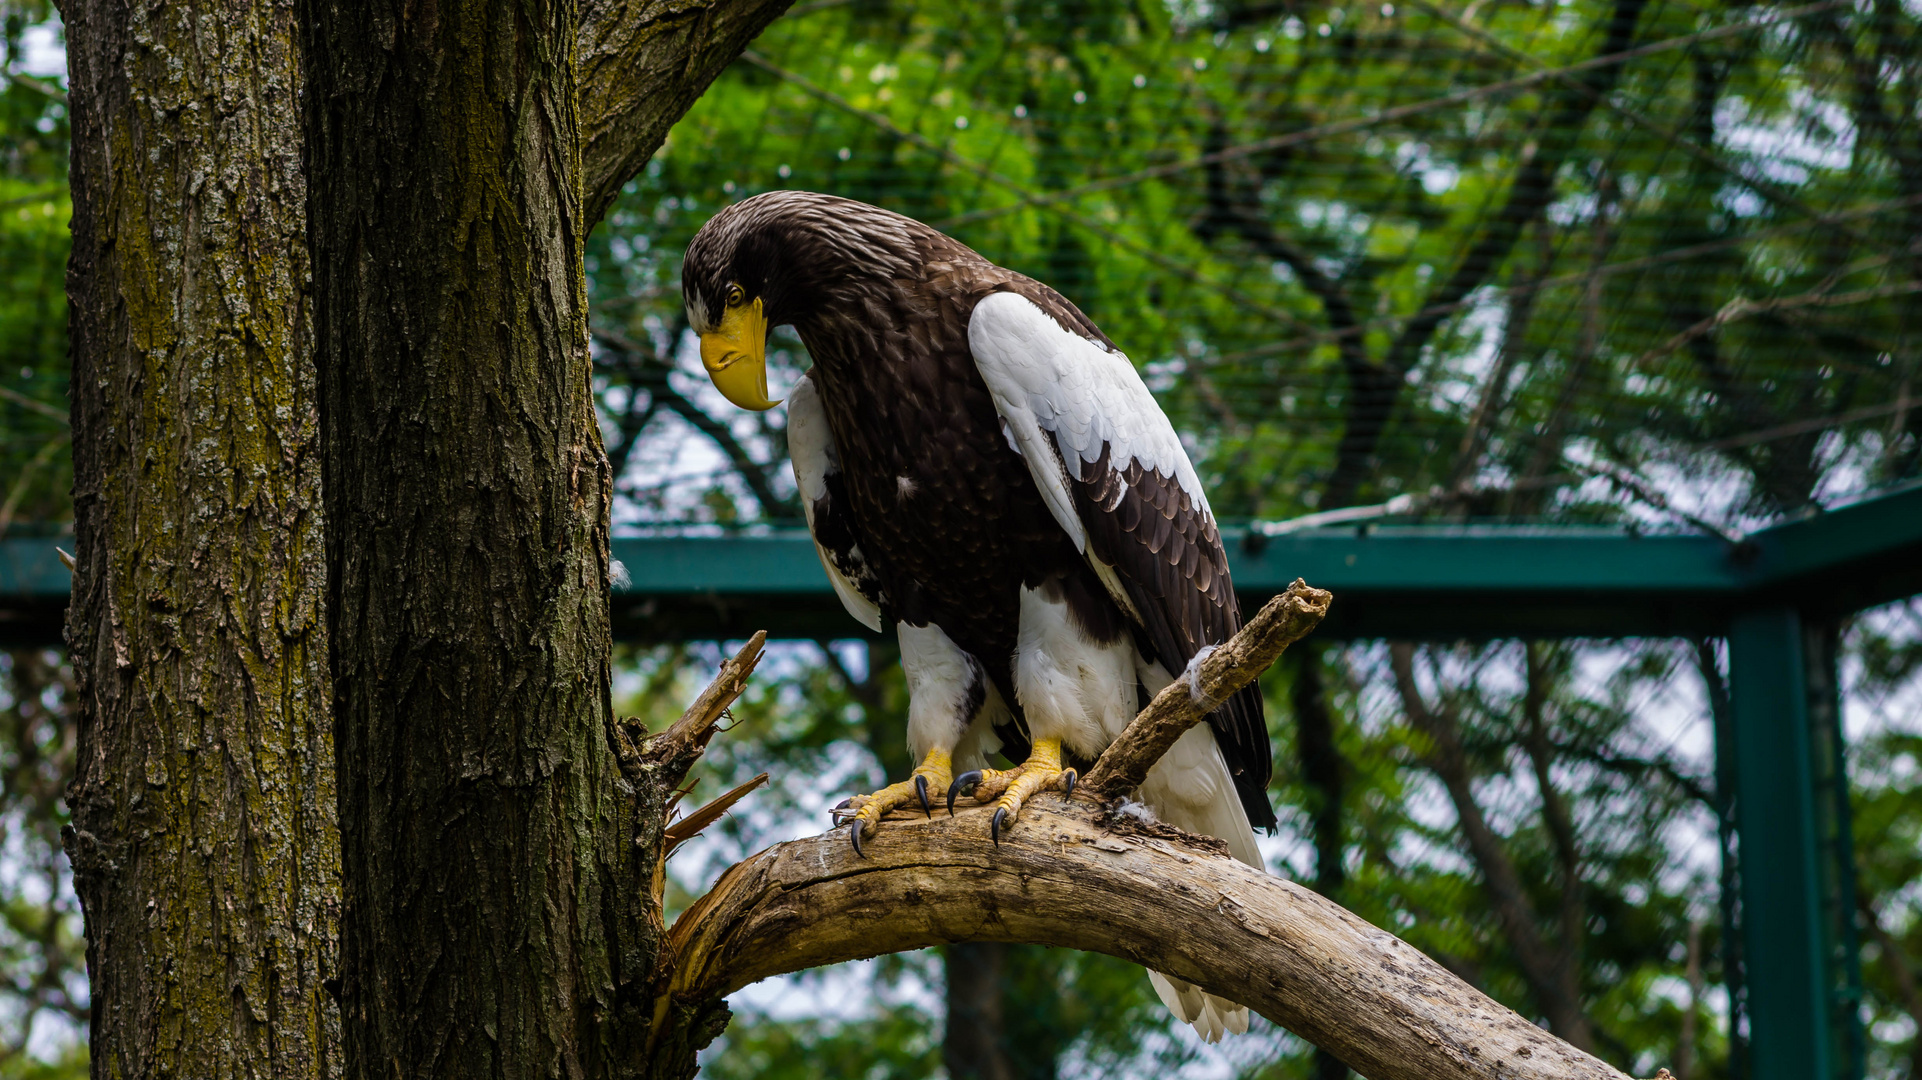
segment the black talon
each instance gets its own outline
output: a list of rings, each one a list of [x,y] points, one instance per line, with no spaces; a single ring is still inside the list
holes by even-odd
[[[931,819],[931,804],[928,793],[926,776],[917,774],[914,778],[917,795],[927,817]]]
[[[861,846],[861,831],[864,823],[858,818],[851,824],[850,835],[852,845],[857,857],[865,858]]]
[[[852,797],[844,799],[829,810],[831,819],[839,819],[846,812],[848,812],[852,802]]]
[[[999,844],[999,834],[1007,814],[1007,807],[1000,807],[995,810],[991,823],[991,838],[997,847]]]
[[[970,789],[982,780],[982,773],[978,770],[973,770],[964,773],[955,779],[948,791],[946,802],[948,813],[952,817],[956,795],[965,788]]]
[[[1062,777],[1064,796],[1071,796],[1075,788],[1078,781],[1078,773],[1073,769],[1068,769],[1063,772]]]

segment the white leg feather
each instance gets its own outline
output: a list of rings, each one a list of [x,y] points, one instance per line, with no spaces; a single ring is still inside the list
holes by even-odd
[[[973,756],[982,758],[985,751],[999,748],[986,721],[990,694],[995,705],[1005,710],[979,663],[959,647],[937,626],[916,627],[903,622],[896,627],[910,698],[906,739],[911,757],[918,762],[935,748],[957,754],[965,742]],[[995,745],[982,747],[983,735]]]
[[[1060,738],[1067,747],[1083,757],[1095,758],[1135,717],[1137,680],[1153,695],[1173,680],[1161,665],[1144,661],[1127,640],[1104,646],[1087,638],[1063,601],[1049,598],[1043,591],[1023,589],[1015,670],[1016,692],[1035,738]],[[1186,732],[1150,771],[1137,796],[1161,819],[1189,831],[1222,838],[1238,860],[1262,868],[1261,854],[1212,730],[1203,723]],[[1166,1006],[1210,1044],[1229,1032],[1246,1032],[1249,1020],[1247,1008],[1162,973],[1149,971],[1150,981]]]
[[[1059,738],[1069,750],[1085,758],[1094,759],[1135,714],[1133,647],[1124,641],[1104,645],[1086,636],[1064,600],[1050,598],[1044,590],[1022,589],[1020,600],[1020,618],[1015,667],[1016,694],[1034,738]]]

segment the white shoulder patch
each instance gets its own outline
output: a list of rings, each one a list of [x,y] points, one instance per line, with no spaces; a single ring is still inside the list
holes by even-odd
[[[839,469],[838,459],[819,394],[808,375],[803,374],[796,382],[789,393],[787,435],[791,461],[804,510],[812,518],[812,504],[826,494],[826,475]]]
[[[1196,473],[1171,424],[1126,357],[1067,330],[1025,296],[1001,291],[979,301],[969,320],[971,352],[1003,420],[1010,443],[1020,451],[1054,516],[1085,554],[1087,536],[1049,442],[1076,479],[1082,479],[1086,465],[1098,459],[1106,443],[1112,464],[1123,465],[1131,460],[1174,479],[1206,518],[1213,517]]]
[[[816,504],[827,495],[826,476],[839,470],[838,458],[818,391],[805,374],[796,382],[787,399],[788,420],[787,433],[791,461],[802,506],[811,534],[816,534]],[[879,632],[881,628],[881,613],[877,603],[863,594],[816,538],[817,553],[836,593],[851,616],[871,630]],[[865,558],[857,546],[850,553],[857,562],[864,562]]]

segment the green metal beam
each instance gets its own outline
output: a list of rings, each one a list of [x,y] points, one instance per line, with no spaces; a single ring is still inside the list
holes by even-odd
[[[1426,638],[1692,636],[1724,634],[1737,612],[1784,598],[1812,616],[1832,616],[1922,592],[1922,485],[1754,534],[1737,544],[1702,535],[1637,535],[1619,530],[1499,526],[1405,526],[1307,531],[1270,540],[1229,529],[1229,558],[1245,610],[1252,610],[1299,577],[1335,592],[1337,600],[1318,635],[1334,638]],[[632,640],[743,636],[761,627],[778,636],[844,637],[862,634],[836,601],[804,533],[777,531],[755,536],[616,539],[613,550],[632,578],[615,603],[616,634]]]
[[[1268,539],[1229,529],[1229,555],[1244,607],[1251,610],[1299,576],[1338,596],[1321,635],[1333,638],[1423,638],[1693,636],[1724,633],[1738,611],[1781,601],[1823,618],[1922,592],[1922,485],[1754,534],[1738,544],[1702,535],[1637,535],[1619,530],[1499,526],[1396,526],[1309,531]],[[851,637],[864,633],[839,606],[803,531],[773,530],[754,534],[618,538],[612,545],[631,582],[615,591],[614,633],[625,640],[741,637],[757,629],[788,637]],[[0,642],[56,643],[69,579],[47,540],[0,541]]]
[[[1747,946],[1752,1080],[1816,1080],[1827,1075],[1829,1028],[1824,1002],[1809,738],[1800,619],[1792,609],[1778,608],[1740,616],[1730,629],[1729,644],[1741,870],[1743,935]]]
[[[1858,935],[1855,868],[1839,673],[1840,623],[1834,620],[1803,620],[1804,668],[1808,693],[1810,767],[1825,1000],[1830,1033],[1831,1075],[1839,1080],[1861,1080],[1866,1071],[1866,1034],[1862,1021],[1863,988]]]
[[[58,645],[61,641],[67,602],[72,578],[55,550],[61,543],[53,539],[13,539],[0,541],[0,645],[13,647]]]

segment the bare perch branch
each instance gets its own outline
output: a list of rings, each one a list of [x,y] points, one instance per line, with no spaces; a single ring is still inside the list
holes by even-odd
[[[661,1003],[691,1010],[762,978],[840,961],[963,941],[1026,942],[1095,951],[1141,963],[1239,1001],[1331,1052],[1374,1080],[1509,1078],[1516,1080],[1626,1080],[1621,1074],[1476,991],[1416,949],[1297,884],[1261,872],[1198,844],[1131,829],[1132,819],[1118,815],[1107,829],[1092,823],[1089,809],[1048,793],[1029,803],[1020,826],[997,846],[986,843],[985,806],[938,818],[891,817],[858,859],[838,833],[779,844],[735,866],[674,925],[668,942],[672,970]]]
[[[1151,768],[1186,731],[1273,664],[1287,647],[1309,634],[1326,614],[1333,594],[1309,586],[1298,578],[1283,594],[1272,599],[1231,639],[1208,654],[1202,663],[1161,691],[1102,755],[1083,782],[1090,793],[1113,800],[1138,788]]]

